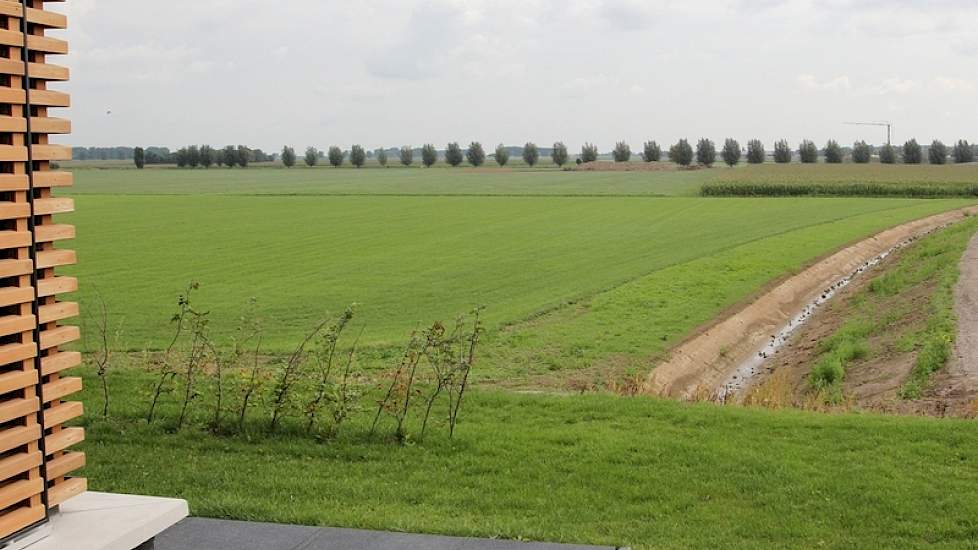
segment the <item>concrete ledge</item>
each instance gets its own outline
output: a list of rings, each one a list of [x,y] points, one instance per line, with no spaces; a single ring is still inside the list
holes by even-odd
[[[188,515],[188,506],[185,500],[91,492],[86,492],[64,503],[57,514],[53,515],[50,523],[51,531],[50,536],[27,547],[28,550],[133,550],[183,519]]]

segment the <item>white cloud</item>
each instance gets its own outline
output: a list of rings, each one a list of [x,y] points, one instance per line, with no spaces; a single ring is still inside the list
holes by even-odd
[[[944,77],[936,77],[931,83],[931,87],[937,91],[949,93],[972,93],[976,91],[975,81],[958,78]]]
[[[840,76],[824,81],[819,81],[814,75],[808,74],[802,74],[797,77],[796,81],[801,88],[806,90],[813,91],[843,92],[851,89],[851,85],[849,77],[844,75]]]

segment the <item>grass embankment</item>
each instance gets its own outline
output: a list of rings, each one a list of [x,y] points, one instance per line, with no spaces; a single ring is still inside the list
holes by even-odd
[[[520,539],[626,545],[636,549],[709,547],[740,548],[969,547],[978,541],[978,501],[973,496],[978,477],[978,445],[973,423],[950,420],[780,412],[601,395],[567,397],[518,395],[473,391],[455,441],[449,441],[440,428],[422,444],[397,445],[364,437],[370,414],[356,416],[335,441],[320,442],[291,434],[222,438],[191,430],[173,434],[143,421],[149,377],[137,370],[113,371],[113,419],[98,420],[101,403],[95,379],[86,379],[88,475],[92,489],[188,498],[193,514],[213,517]],[[163,413],[171,418],[177,413],[169,403]]]
[[[972,218],[923,238],[904,251],[896,264],[874,279],[850,301],[853,317],[830,337],[819,343],[820,357],[811,374],[810,384],[832,403],[844,400],[843,387],[846,371],[851,366],[888,346],[899,352],[914,354],[914,366],[909,378],[900,390],[900,396],[907,399],[919,398],[925,389],[930,375],[945,366],[951,354],[956,331],[956,319],[954,313],[954,288],[959,276],[959,261],[978,225],[978,219]],[[921,314],[902,298],[915,292],[924,292],[929,296],[923,322],[905,322],[906,318]]]

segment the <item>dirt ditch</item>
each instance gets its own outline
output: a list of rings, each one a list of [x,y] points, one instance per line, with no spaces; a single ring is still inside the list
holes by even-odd
[[[823,305],[869,267],[884,260],[891,251],[938,228],[961,220],[965,214],[978,214],[978,207],[968,207],[909,222],[881,232],[869,238],[844,248],[778,284],[747,305],[688,340],[673,350],[668,359],[649,374],[642,389],[646,393],[683,399],[712,399],[737,389],[758,372],[766,354],[772,353]],[[978,302],[975,311],[978,320]],[[974,294],[978,298],[978,288]]]

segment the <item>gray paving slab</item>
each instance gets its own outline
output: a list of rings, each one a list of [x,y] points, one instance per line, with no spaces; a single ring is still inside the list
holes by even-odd
[[[194,518],[187,518],[157,537],[155,550],[615,550],[610,547],[536,543],[382,532],[352,529],[326,528]]]

